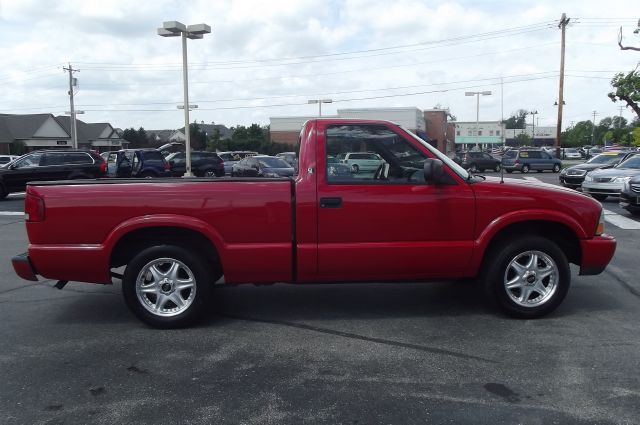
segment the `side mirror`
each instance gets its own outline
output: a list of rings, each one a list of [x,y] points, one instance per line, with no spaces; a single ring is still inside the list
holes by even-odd
[[[424,178],[427,183],[435,183],[439,182],[444,174],[443,164],[442,160],[429,158],[424,161]]]

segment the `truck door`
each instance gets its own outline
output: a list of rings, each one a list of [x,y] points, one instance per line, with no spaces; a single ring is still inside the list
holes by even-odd
[[[317,137],[317,165],[318,265],[319,280],[360,280],[364,281],[379,280],[413,279],[464,274],[472,254],[474,217],[474,195],[469,185],[445,165],[449,179],[447,183],[437,185],[425,182],[423,168],[424,160],[435,155],[399,127],[381,124],[344,123],[334,124],[318,120]],[[346,174],[338,172],[334,158],[353,152],[368,152],[378,154],[383,161],[375,171],[361,171]]]

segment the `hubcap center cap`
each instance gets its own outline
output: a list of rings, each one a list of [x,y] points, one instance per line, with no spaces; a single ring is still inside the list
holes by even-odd
[[[535,272],[527,272],[523,277],[524,280],[528,287],[534,285],[537,279]]]
[[[173,281],[166,278],[160,282],[160,288],[163,293],[168,294],[174,291],[174,283]]]

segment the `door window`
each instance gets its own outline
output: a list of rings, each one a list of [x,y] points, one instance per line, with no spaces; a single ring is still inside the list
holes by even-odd
[[[326,132],[326,148],[327,182],[331,183],[397,184],[424,183],[423,167],[427,156],[402,137],[383,125],[336,125],[327,127]]]
[[[64,165],[64,154],[62,153],[46,153],[43,157],[40,163],[44,166],[55,166]]]
[[[15,162],[15,168],[19,168],[34,167],[39,166],[41,158],[44,155],[41,153],[35,153],[27,156]]]

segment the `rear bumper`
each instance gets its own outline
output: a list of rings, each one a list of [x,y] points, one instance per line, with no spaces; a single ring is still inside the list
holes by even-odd
[[[580,275],[596,275],[602,273],[614,255],[617,243],[614,237],[604,234],[587,240],[581,240],[580,242],[582,254],[582,258],[580,266]]]
[[[12,265],[17,275],[26,280],[34,281],[38,281],[36,274],[37,274],[31,262],[27,253],[23,253],[12,258]]]

